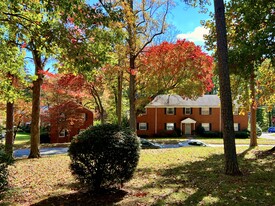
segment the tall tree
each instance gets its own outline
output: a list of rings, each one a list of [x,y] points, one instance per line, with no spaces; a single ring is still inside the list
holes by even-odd
[[[6,102],[6,133],[5,150],[8,155],[12,156],[13,152],[13,148],[14,120],[14,102],[23,95],[19,87],[20,84],[24,83],[25,73],[23,66],[24,62],[23,60],[24,56],[16,45],[10,43],[9,36],[13,33],[8,32],[7,25],[3,25],[0,29],[0,89],[0,102]]]
[[[213,67],[213,58],[202,51],[200,47],[191,42],[184,40],[179,40],[174,43],[164,42],[158,45],[148,47],[140,59],[141,65],[138,70],[137,77],[139,90],[139,95],[149,97],[153,97],[159,94],[162,94],[170,92],[174,92],[186,97],[193,98],[200,96],[204,93],[210,91],[213,87],[212,79],[213,75],[212,71]]]
[[[275,49],[274,40],[275,31],[274,2],[265,0],[256,2],[251,0],[245,1],[237,0],[227,1],[226,8],[226,20],[228,28],[229,62],[230,71],[237,79],[236,81],[241,82],[239,89],[233,90],[239,92],[234,95],[242,95],[241,103],[250,107],[251,118],[250,119],[251,130],[250,145],[252,147],[257,145],[256,124],[256,111],[258,103],[257,88],[258,71],[259,67],[265,59],[269,59],[274,63],[274,47]],[[210,23],[206,23],[210,30],[210,34],[207,41],[210,48],[213,48],[215,40],[214,27],[214,22]],[[247,87],[250,94],[248,97]]]
[[[78,7],[70,2],[65,1],[53,1],[49,0],[43,1],[36,1],[32,0],[28,1],[23,0],[15,1],[11,1],[5,0],[0,15],[1,22],[7,22],[9,25],[9,29],[15,34],[15,38],[12,39],[13,43],[19,45],[30,53],[33,61],[34,67],[35,78],[32,83],[32,112],[31,135],[31,146],[29,158],[35,158],[40,157],[39,147],[40,141],[40,99],[41,87],[43,80],[43,75],[42,73],[45,68],[46,63],[50,56],[56,53],[58,44],[64,35],[60,35],[63,27],[62,20],[67,19],[68,15],[78,10],[81,5],[81,1],[74,1],[75,4],[79,3]]]
[[[126,1],[121,1],[113,2],[114,8],[122,8],[123,21],[121,24],[121,28],[125,29],[127,45],[127,51],[125,55],[128,57],[129,71],[129,93],[130,115],[130,128],[134,131],[136,131],[136,76],[135,76],[137,68],[136,61],[137,58],[147,45],[151,43],[156,36],[161,35],[165,31],[166,25],[166,18],[171,4],[170,0],[160,1],[140,1],[128,0]],[[102,1],[100,1],[102,5],[107,5]]]
[[[225,11],[224,4],[223,0],[214,0],[215,16],[216,25],[217,43],[218,65],[218,70],[220,86],[221,106],[221,112],[223,132],[224,147],[225,159],[225,173],[231,175],[240,175],[241,173],[239,169],[236,152],[235,137],[233,123],[232,101],[230,83],[229,71],[228,62],[228,56],[227,39],[226,32]]]

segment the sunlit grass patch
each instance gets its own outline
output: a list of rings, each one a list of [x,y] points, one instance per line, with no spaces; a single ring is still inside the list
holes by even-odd
[[[150,205],[213,205],[217,206],[230,205],[246,205],[250,206],[259,205],[273,205],[275,201],[275,160],[274,155],[263,157],[256,156],[259,151],[270,149],[272,147],[257,147],[249,150],[247,146],[237,147],[239,166],[244,175],[237,177],[224,175],[224,162],[223,147],[190,147],[171,149],[167,149],[141,150],[141,154],[139,164],[132,180],[125,184],[122,189],[127,193],[124,197],[114,201],[112,205],[128,206],[139,205],[145,206]],[[60,205],[65,201],[71,201],[69,194],[83,194],[79,190],[80,186],[71,173],[69,169],[70,160],[67,155],[57,155],[35,159],[27,159],[17,160],[14,166],[9,167],[10,173],[10,183],[11,189],[7,194],[3,202],[9,203],[9,205],[29,205],[39,202],[43,205],[43,200],[48,200],[50,205]],[[77,204],[86,203],[87,199],[83,200],[80,198],[90,198],[85,193],[80,197],[76,196]],[[97,199],[90,200],[89,205],[93,205],[92,202],[97,202]],[[99,201],[104,201],[105,197],[101,197]],[[114,198],[111,194],[107,199]]]

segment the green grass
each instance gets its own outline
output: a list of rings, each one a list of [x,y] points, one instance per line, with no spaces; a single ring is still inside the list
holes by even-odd
[[[193,147],[170,149],[142,150],[138,167],[132,180],[124,185],[123,192],[94,196],[86,194],[84,190],[78,191],[79,187],[77,181],[75,181],[68,168],[70,161],[69,157],[65,155],[61,155],[46,157],[39,159],[29,159],[17,160],[14,167],[10,167],[11,183],[12,190],[3,198],[3,203],[8,202],[12,205],[30,205],[36,203],[39,205],[86,205],[115,205],[128,206],[141,205],[145,206],[150,205],[154,206],[175,205],[188,205],[192,206],[203,205],[213,205],[217,206],[232,205],[237,206],[274,205],[275,201],[275,159],[274,153],[268,156],[258,156],[259,150],[267,150],[271,147],[261,147],[251,150],[246,147],[238,147],[237,150],[240,169],[243,173],[243,176],[228,176],[224,174],[224,161],[223,148],[207,147]]]
[[[150,138],[150,140],[163,144],[176,144],[181,141],[185,141],[188,139],[184,138],[161,138],[153,139],[155,138]],[[208,138],[196,137],[195,139],[201,140],[202,141],[208,144],[223,144],[223,139],[221,138]],[[275,140],[268,139],[262,138],[261,137],[257,139],[258,144],[261,145],[261,144],[266,145],[275,145]],[[235,139],[235,143],[238,144],[244,144],[248,145],[250,143],[250,139],[248,138],[246,139]]]
[[[19,132],[18,134],[17,132],[16,138],[14,143],[14,147],[15,149],[22,148],[26,148],[30,147],[30,135],[29,133],[25,133]],[[150,140],[163,144],[177,144],[178,142],[188,140],[185,138],[170,138],[166,137],[168,138],[150,138]],[[223,144],[223,139],[219,138],[206,138],[198,137],[195,139],[198,139],[208,144]],[[262,138],[261,137],[257,139],[258,144],[261,145],[275,145],[275,140],[273,140]],[[248,145],[250,141],[249,139],[237,139],[235,140],[236,144],[244,144]],[[62,146],[67,146],[70,144],[68,143],[66,144],[51,145],[49,144],[42,144],[41,147]]]
[[[241,205],[273,205],[275,201],[275,177],[274,156],[264,158],[256,159],[255,154],[256,150],[248,151],[246,147],[238,148],[240,167],[244,175],[240,177],[225,176],[223,172],[224,161],[222,148],[204,148],[191,147],[166,150],[146,150],[142,152],[141,159],[135,178],[127,185],[130,190],[134,188],[140,192],[137,198],[126,199],[122,201],[123,205],[155,205]]]
[[[16,144],[18,144],[30,141],[30,133],[27,133],[19,132],[16,134],[15,143]]]

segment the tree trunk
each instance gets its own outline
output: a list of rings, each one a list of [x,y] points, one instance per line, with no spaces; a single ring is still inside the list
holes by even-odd
[[[122,126],[121,125],[122,119],[122,113],[121,115],[122,111],[122,83],[123,75],[123,71],[119,71],[118,74],[118,79],[117,77],[118,82],[118,86],[117,90],[118,88],[117,97],[117,110],[116,110],[118,121],[118,125]]]
[[[14,104],[10,102],[7,102],[6,107],[6,133],[5,140],[6,138],[5,145],[5,150],[6,154],[8,154],[11,158],[13,155],[13,128],[14,124],[13,123],[14,119],[13,115],[14,109]]]
[[[100,96],[97,91],[97,89],[93,86],[92,85],[90,92],[90,93],[93,97],[99,111],[100,116],[100,120],[101,124],[104,124],[105,123],[104,112],[105,112]]]
[[[130,89],[129,93],[130,109],[130,119],[129,121],[130,125],[130,129],[135,132],[136,132],[136,98],[135,100],[136,92],[135,87],[136,83],[135,68],[135,60],[134,56],[130,54]]]
[[[256,116],[256,111],[257,107],[256,102],[255,81],[255,77],[254,70],[251,74],[250,83],[251,96],[252,102],[250,108],[250,142],[250,147],[254,147],[257,146],[257,139]]]
[[[33,90],[32,105],[31,124],[31,146],[30,151],[29,158],[39,158],[40,156],[39,146],[40,142],[40,97],[42,81],[42,76],[40,75],[39,74],[37,80],[33,82]]]
[[[37,50],[33,50],[32,53],[35,66],[35,74],[37,75],[37,79],[33,82],[32,106],[31,123],[31,144],[30,153],[28,158],[37,158],[41,157],[40,154],[39,148],[40,142],[40,104],[41,86],[43,82],[43,79],[41,71],[43,71],[43,66],[41,58],[41,56]]]
[[[217,43],[218,63],[219,81],[220,85],[221,107],[221,111],[223,134],[224,145],[225,161],[225,173],[229,175],[241,175],[238,165],[235,142],[233,121],[232,102],[230,83],[228,63],[228,51],[227,44],[226,29],[224,9],[224,4],[223,0],[214,0],[215,14],[216,27],[217,37]]]

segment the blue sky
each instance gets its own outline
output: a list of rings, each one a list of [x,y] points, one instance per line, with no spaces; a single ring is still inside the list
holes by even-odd
[[[208,10],[208,12],[206,13],[201,13],[199,8],[194,8],[190,6],[185,5],[185,4],[181,2],[179,3],[178,3],[176,7],[171,10],[171,14],[169,15],[168,22],[171,24],[175,25],[176,27],[180,32],[177,36],[176,38],[178,39],[182,39],[184,38],[190,41],[193,41],[195,44],[203,46],[204,45],[203,36],[203,35],[209,33],[206,29],[202,27],[201,22],[202,20],[206,20],[210,19],[209,14],[208,14],[210,10],[212,13],[214,9],[214,5],[207,6]]]
[[[194,8],[185,4],[180,1],[182,0],[175,0],[177,1],[177,5],[170,11],[168,18],[168,23],[173,25],[180,31],[175,38],[180,39],[186,39],[190,41],[193,41],[196,45],[200,45],[204,51],[203,46],[204,46],[203,35],[207,34],[207,30],[203,28],[201,24],[201,20],[206,20],[210,18],[208,13],[199,13],[200,9],[198,8]],[[46,69],[50,68],[52,72],[52,64],[55,62],[48,62],[47,66],[46,64]],[[212,5],[208,6],[207,7],[209,11],[213,11],[214,9],[213,3]],[[96,0],[88,0],[89,3],[94,3],[99,2]],[[32,63],[28,64],[31,69],[29,70],[33,70],[33,66]]]
[[[200,13],[200,8],[196,8],[189,6],[182,2],[184,0],[174,0],[176,4],[174,8],[169,12],[168,17],[168,22],[169,24],[173,24],[180,32],[175,38],[182,39],[184,38],[197,44],[202,46],[204,45],[203,40],[203,35],[207,33],[207,30],[202,27],[200,21],[202,20],[206,20],[210,18],[208,12],[206,13]],[[209,11],[213,11],[214,7],[213,3],[211,5],[207,5],[206,7]],[[87,3],[93,4],[98,2],[98,0],[86,0]],[[138,0],[133,0],[136,1],[140,1]],[[210,1],[212,2],[214,1],[212,0]]]

